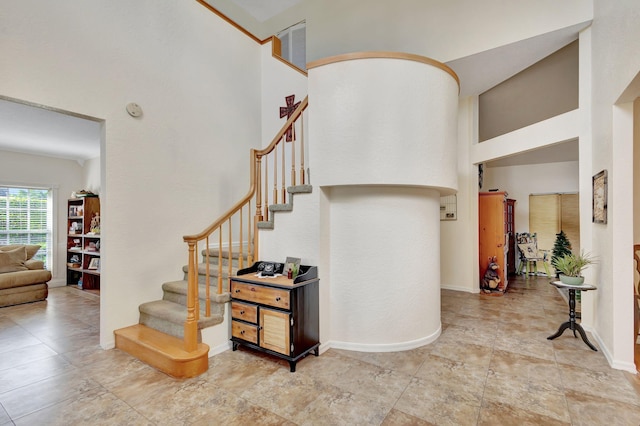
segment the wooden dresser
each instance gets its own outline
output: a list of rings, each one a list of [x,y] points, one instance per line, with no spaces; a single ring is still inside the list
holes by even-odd
[[[280,357],[289,361],[291,372],[295,372],[297,361],[312,352],[317,356],[319,355],[319,280],[316,267],[301,265],[299,275],[294,279],[289,279],[285,276],[259,278],[255,275],[261,262],[256,262],[252,267],[240,270],[236,276],[231,278],[232,343],[234,352],[240,344]]]

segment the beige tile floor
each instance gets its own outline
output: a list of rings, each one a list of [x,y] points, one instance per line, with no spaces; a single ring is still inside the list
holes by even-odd
[[[98,348],[99,303],[97,297],[69,288],[52,288],[48,301],[0,309],[0,425],[183,425],[247,425],[251,424],[296,425],[557,425],[640,425],[640,387],[637,376],[610,368],[601,352],[594,352],[568,332],[554,341],[546,340],[568,316],[566,304],[545,277],[529,280],[517,279],[503,298],[447,291],[442,292],[442,335],[435,343],[415,350],[396,353],[360,353],[331,349],[318,357],[310,356],[300,362],[296,373],[290,373],[286,362],[245,350],[229,351],[211,358],[209,371],[200,377],[184,380],[173,379],[119,351]]]

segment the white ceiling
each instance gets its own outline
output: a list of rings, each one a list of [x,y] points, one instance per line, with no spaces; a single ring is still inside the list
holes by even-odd
[[[263,22],[279,14],[289,8],[305,0],[230,0],[234,3],[241,7],[260,22]]]
[[[574,139],[566,142],[556,144],[530,151],[520,153],[485,163],[486,167],[497,167],[540,164],[557,162],[578,161],[578,139]]]
[[[0,98],[0,150],[47,156],[75,160],[80,162],[100,156],[100,143],[101,131],[99,122],[46,109]]]

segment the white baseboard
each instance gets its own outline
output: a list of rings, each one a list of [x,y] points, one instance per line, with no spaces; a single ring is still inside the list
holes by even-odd
[[[409,350],[424,346],[435,341],[440,336],[442,329],[440,325],[437,331],[430,335],[422,338],[411,341],[387,344],[368,344],[347,342],[335,341],[331,341],[321,345],[320,352],[323,352],[330,348],[340,349],[353,351],[366,352],[396,352]]]
[[[62,287],[66,286],[66,279],[64,278],[59,278],[57,279],[53,279],[48,282],[48,284],[49,288]]]
[[[634,362],[630,362],[632,363],[617,360],[613,358],[611,353],[608,348],[598,334],[592,327],[588,326],[582,326],[586,331],[590,332],[593,338],[597,343],[605,357],[610,366],[614,369],[627,371],[635,375],[638,372]]]
[[[448,290],[464,292],[469,293],[476,294],[480,292],[479,288],[470,289],[469,287],[461,287],[453,285],[441,284],[441,289]]]

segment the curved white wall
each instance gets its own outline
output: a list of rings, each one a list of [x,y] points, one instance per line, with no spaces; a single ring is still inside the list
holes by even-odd
[[[430,342],[439,336],[441,330],[440,315],[439,193],[435,190],[411,187],[383,187],[341,186],[332,188],[330,193],[331,239],[330,245],[331,333],[333,347],[365,351],[379,352],[414,348]]]
[[[323,278],[322,314],[330,317],[330,346],[338,348],[374,352],[411,349],[435,340],[441,332],[440,313],[440,232],[439,209],[441,192],[454,192],[457,188],[457,166],[456,159],[458,88],[456,75],[435,61],[413,55],[378,52],[349,55],[309,64],[309,97],[310,103],[309,134],[312,184],[323,188],[327,196],[320,211],[321,223],[327,223],[320,251],[320,264],[330,265]]]
[[[374,57],[335,62],[315,67],[313,63],[309,63],[309,100],[314,109],[308,126],[313,130],[310,157],[314,163],[313,174],[314,184],[327,185],[411,185],[457,189],[456,139],[457,129],[458,85],[454,77],[442,68],[415,60]]]

